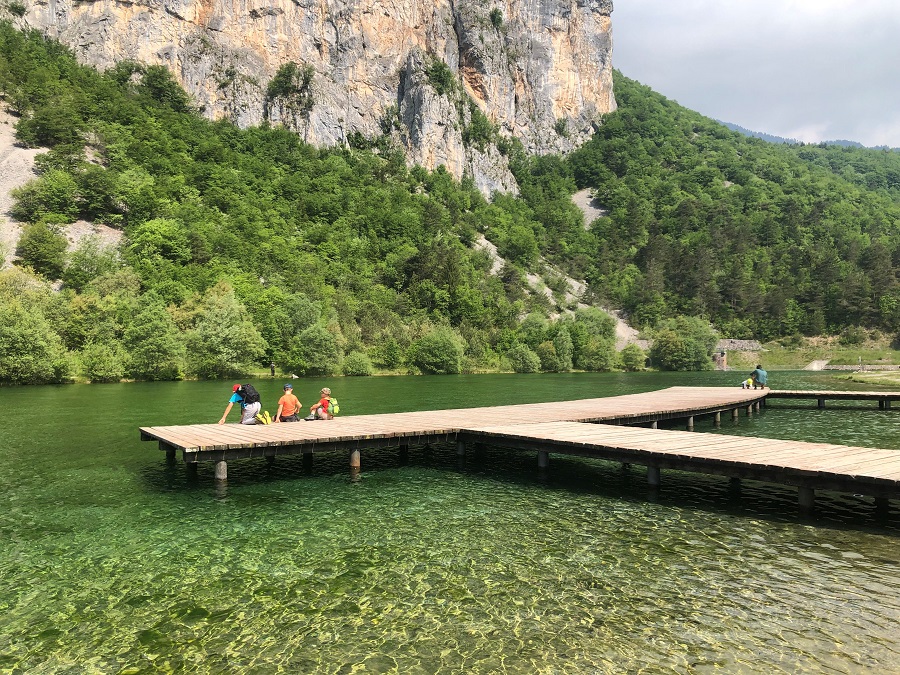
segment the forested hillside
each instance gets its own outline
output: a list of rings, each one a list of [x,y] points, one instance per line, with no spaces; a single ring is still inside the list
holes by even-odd
[[[814,335],[856,325],[878,327],[895,333],[900,327],[900,291],[895,271],[900,260],[900,205],[898,201],[898,156],[878,150],[775,146],[731,131],[618,74],[615,81],[618,111],[608,116],[592,140],[569,158],[577,185],[594,188],[599,199],[610,209],[610,217],[594,223],[584,272],[593,288],[632,313],[638,324],[651,326],[661,317],[676,313],[709,317],[726,336],[767,338],[798,333]]]
[[[444,171],[407,170],[402,154],[377,140],[356,142],[376,149],[316,150],[294,134],[277,128],[238,129],[229,123],[210,123],[199,116],[164,68],[124,63],[102,75],[78,64],[66,49],[33,33],[24,35],[5,25],[0,28],[0,86],[7,106],[20,117],[16,131],[21,142],[52,149],[39,159],[40,177],[16,193],[15,219],[28,223],[17,249],[19,265],[40,275],[34,280],[14,270],[0,278],[0,348],[3,352],[0,381],[53,381],[79,374],[95,382],[131,378],[220,377],[274,361],[287,372],[367,374],[375,368],[397,371],[454,372],[506,368],[526,370],[610,369],[614,364],[613,323],[605,313],[583,309],[563,321],[549,322],[550,302],[543,294],[527,293],[522,268],[537,266],[536,215],[523,201],[504,197],[491,204],[469,183],[458,184]],[[99,249],[92,241],[65,255],[64,225],[78,218],[122,228],[126,240],[120,252]],[[487,230],[512,265],[493,277],[489,255],[471,248],[477,232]],[[42,280],[63,280],[58,293]]]
[[[82,66],[60,45],[2,24],[0,28],[0,91],[5,105],[18,116],[17,137],[23,144],[52,148],[38,160],[39,178],[18,191],[13,217],[28,224],[16,250],[18,269],[0,272],[0,382],[64,381],[76,375],[94,381],[227,376],[274,361],[286,372],[310,374],[511,369],[522,371],[641,367],[644,358],[638,349],[615,355],[612,320],[600,310],[561,307],[527,287],[525,272],[543,274],[552,288],[561,289],[562,278],[547,271],[545,260],[590,284],[584,301],[624,308],[643,329],[664,331],[668,341],[693,332],[671,367],[703,367],[711,336],[708,320],[727,338],[823,333],[857,325],[899,330],[900,296],[894,271],[900,254],[895,166],[863,151],[851,166],[828,160],[831,149],[781,148],[745,138],[617,74],[618,111],[606,117],[593,139],[570,157],[527,157],[515,143],[501,142],[521,187],[521,196],[496,195],[488,201],[467,181],[457,183],[445,172],[410,168],[386,137],[352,139],[351,147],[321,151],[281,128],[243,128],[203,120],[164,68],[124,63],[102,74]],[[79,219],[108,225],[124,231],[122,250],[106,250],[90,239],[66,254],[65,225]],[[569,197],[579,187],[592,187],[610,215],[586,225]],[[481,233],[494,243],[508,264],[495,277],[489,256],[471,246]],[[479,133],[493,137],[498,133],[485,118]]]

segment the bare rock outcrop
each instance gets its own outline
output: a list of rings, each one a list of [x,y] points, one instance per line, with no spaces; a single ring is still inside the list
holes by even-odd
[[[516,189],[500,146],[516,137],[530,153],[566,151],[586,140],[601,115],[616,108],[612,88],[610,0],[506,0],[493,3],[474,0],[247,0],[237,3],[213,0],[25,0],[26,13],[20,21],[68,44],[80,60],[103,69],[125,59],[168,66],[207,117],[229,119],[244,127],[268,121],[293,128],[312,144],[326,147],[387,134],[406,149],[408,160],[433,169],[443,163],[457,178],[468,174],[484,192]],[[281,100],[269,85],[280,68],[292,63],[310,77],[293,100]],[[491,126],[488,135],[481,115]]]

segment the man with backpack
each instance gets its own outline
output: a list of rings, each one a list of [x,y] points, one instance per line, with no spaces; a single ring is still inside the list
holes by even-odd
[[[257,416],[261,408],[260,396],[255,387],[249,384],[235,384],[233,387],[233,393],[221,418],[217,424],[224,424],[229,413],[232,408],[234,403],[239,403],[241,407],[241,424],[249,425],[258,423]]]

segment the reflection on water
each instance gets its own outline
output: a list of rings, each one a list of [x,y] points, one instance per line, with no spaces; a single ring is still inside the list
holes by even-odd
[[[511,673],[900,672],[900,515],[897,502],[880,520],[869,498],[823,493],[814,520],[798,517],[794,489],[666,471],[660,491],[649,491],[643,468],[553,455],[549,470],[539,474],[534,455],[477,446],[460,462],[452,445],[410,449],[405,462],[396,448],[362,452],[362,472],[352,480],[344,453],[318,455],[311,467],[298,457],[230,462],[228,482],[216,485],[212,463],[191,474],[136,436],[137,425],[194,421],[220,413],[223,382],[101,387],[26,388],[0,391],[5,408],[60,411],[39,428],[13,419],[0,424],[0,672],[236,672]],[[415,399],[423,407],[539,400],[625,393],[681,383],[673,378],[584,377],[440,379],[439,406],[426,395],[431,378],[376,378],[385,382],[340,381],[356,411],[378,411]],[[776,408],[779,401],[761,415],[722,423],[722,432],[897,448],[897,411]],[[322,384],[310,381],[297,389],[313,391]],[[712,423],[704,420],[697,431],[712,432]]]

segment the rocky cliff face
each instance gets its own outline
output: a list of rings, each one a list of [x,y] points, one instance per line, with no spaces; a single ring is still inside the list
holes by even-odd
[[[387,135],[404,146],[410,161],[433,169],[442,163],[456,176],[470,175],[484,192],[516,189],[499,146],[515,136],[532,154],[569,150],[587,138],[600,115],[615,109],[611,75],[611,0],[25,0],[25,22],[70,46],[82,61],[103,68],[125,59],[168,66],[208,117],[229,119],[244,127],[268,120],[293,128],[313,145],[334,145]]]

